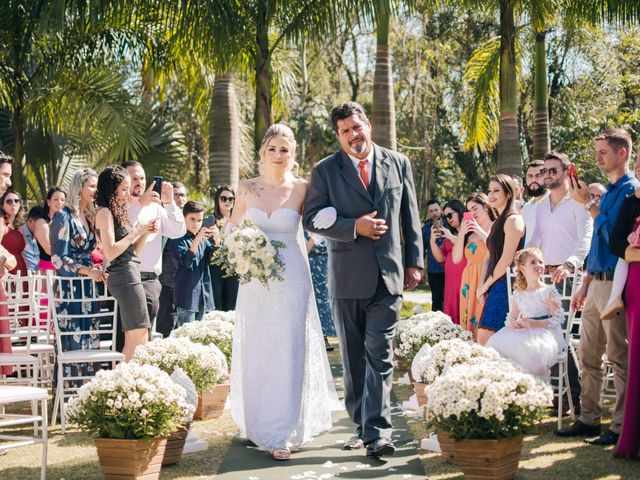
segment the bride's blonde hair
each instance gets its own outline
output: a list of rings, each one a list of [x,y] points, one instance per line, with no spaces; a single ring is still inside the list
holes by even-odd
[[[290,158],[286,169],[296,175],[299,166],[295,159],[296,151],[296,142],[293,131],[287,126],[283,124],[272,124],[267,130],[263,138],[259,151],[259,157],[258,170],[260,174],[263,174],[264,166],[264,158],[270,140],[274,137],[282,137],[290,144]]]
[[[537,257],[543,260],[543,256],[542,251],[538,248],[530,247],[521,250],[515,254],[516,275],[514,285],[514,291],[522,291],[527,289],[527,281],[523,271],[525,265],[528,258]]]

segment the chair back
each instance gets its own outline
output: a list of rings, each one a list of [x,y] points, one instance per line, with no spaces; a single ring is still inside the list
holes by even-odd
[[[32,278],[12,275],[5,275],[1,280],[4,295],[0,294],[0,322],[4,322],[0,330],[0,339],[7,339],[12,344],[26,347],[26,354],[30,353],[32,340],[36,338],[39,332],[38,326],[34,324],[33,307],[33,296],[31,292],[33,291],[34,282]]]

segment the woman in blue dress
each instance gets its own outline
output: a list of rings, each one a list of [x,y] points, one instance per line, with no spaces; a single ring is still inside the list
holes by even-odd
[[[328,351],[332,351],[335,348],[329,344],[327,336],[336,336],[335,326],[332,317],[328,293],[327,280],[327,263],[328,257],[326,240],[322,238],[318,241],[311,237],[309,233],[305,231],[305,237],[310,266],[312,280],[316,302],[325,341],[325,345]]]
[[[497,212],[498,216],[487,239],[488,254],[485,258],[486,272],[484,279],[477,292],[477,299],[484,304],[484,310],[478,326],[477,341],[483,346],[490,337],[503,327],[509,310],[506,277],[506,270],[513,264],[516,252],[523,246],[525,227],[523,217],[516,211],[515,194],[515,189],[512,178],[502,173],[491,177],[488,194],[489,206]]]
[[[91,253],[95,246],[95,238],[93,228],[93,222],[95,214],[94,201],[97,185],[97,175],[94,170],[87,168],[76,172],[71,182],[67,199],[67,206],[54,214],[51,223],[52,262],[55,266],[57,275],[64,277],[74,277],[85,276],[98,282],[105,281],[105,275],[100,268],[94,266],[91,259]],[[99,330],[99,319],[91,315],[99,312],[99,302],[63,302],[56,306],[60,319],[59,327],[62,332]],[[99,334],[63,335],[61,341],[63,351],[99,348]],[[67,282],[63,282],[63,296],[77,299],[93,295],[90,281],[78,280],[72,282],[72,286]],[[78,376],[81,370],[83,376],[95,373],[96,365],[87,363],[65,366],[64,376]],[[77,319],[70,319],[65,315],[78,315],[79,313],[85,316]],[[82,382],[68,382],[76,386]]]

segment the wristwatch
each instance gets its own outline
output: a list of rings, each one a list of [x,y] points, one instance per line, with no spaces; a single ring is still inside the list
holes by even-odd
[[[568,268],[571,273],[574,273],[575,271],[575,265],[572,263],[568,261],[566,262],[564,262],[563,265]]]
[[[596,203],[594,199],[589,199],[584,205],[585,210],[588,212],[590,212],[591,207]]]

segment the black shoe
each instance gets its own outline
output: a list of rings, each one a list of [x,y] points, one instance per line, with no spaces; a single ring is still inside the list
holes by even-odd
[[[382,438],[376,440],[367,444],[367,456],[372,457],[379,458],[383,456],[389,456],[394,455],[395,451],[395,447],[393,443],[389,440]]]
[[[555,432],[556,435],[562,437],[570,437],[585,436],[587,437],[600,435],[601,429],[600,425],[595,426],[591,426],[584,423],[579,420],[577,420],[573,425],[565,429],[557,430]]]
[[[592,445],[601,446],[606,446],[618,444],[617,443],[620,435],[614,432],[608,429],[597,438],[584,441]]]
[[[357,435],[355,435],[345,442],[343,446],[343,450],[355,450],[360,449],[364,447],[364,443],[362,439]]]

